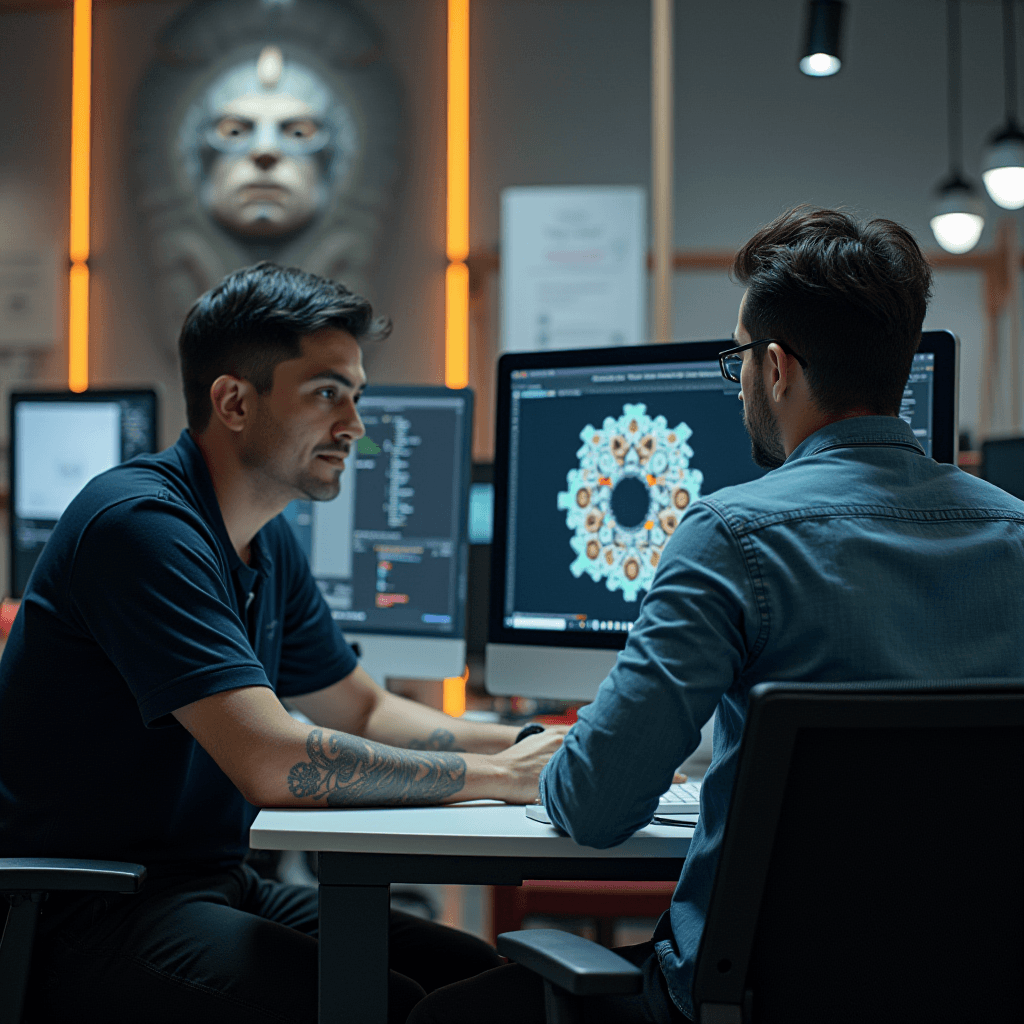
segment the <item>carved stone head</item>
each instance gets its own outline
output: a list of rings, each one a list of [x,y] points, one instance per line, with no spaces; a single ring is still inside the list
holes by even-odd
[[[144,250],[153,278],[154,309],[161,335],[171,350],[190,303],[228,272],[261,259],[270,259],[342,281],[355,291],[366,291],[366,277],[393,194],[399,163],[400,102],[395,78],[383,64],[380,35],[361,12],[343,0],[201,0],[182,11],[162,35],[155,60],[139,91],[136,115],[136,175]]]

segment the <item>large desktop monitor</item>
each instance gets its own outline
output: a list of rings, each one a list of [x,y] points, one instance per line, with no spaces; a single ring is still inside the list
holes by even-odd
[[[10,547],[10,596],[21,597],[38,557],[63,511],[88,481],[100,473],[139,454],[157,451],[157,395],[152,389],[131,390],[91,390],[84,392],[17,392],[10,395],[10,472],[11,486]]]
[[[470,480],[473,397],[471,391],[421,386],[368,386],[358,407],[367,432],[345,463],[338,496],[330,502],[294,501],[284,512],[310,562],[313,575],[346,639],[358,649],[363,667],[382,686],[388,677],[441,678],[463,674],[466,652],[467,509]]]
[[[661,549],[691,503],[724,487],[756,479],[765,472],[752,462],[750,441],[742,421],[737,384],[724,380],[719,370],[718,353],[736,343],[726,340],[625,348],[507,354],[499,361],[494,479],[494,511],[486,683],[490,693],[590,700],[625,643],[653,577]],[[908,422],[928,454],[940,462],[956,462],[958,341],[949,331],[925,332],[905,390],[900,416]]]

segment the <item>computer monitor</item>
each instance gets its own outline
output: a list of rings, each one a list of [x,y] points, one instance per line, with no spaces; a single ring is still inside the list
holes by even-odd
[[[157,451],[157,395],[152,389],[130,390],[91,390],[81,393],[67,391],[17,392],[10,394],[10,596],[21,597],[37,559],[63,511],[88,481],[98,474],[137,455]]]
[[[490,693],[591,700],[625,642],[653,576],[657,552],[689,504],[723,487],[753,480],[765,472],[754,464],[737,397],[740,386],[721,377],[717,354],[735,343],[726,340],[627,348],[506,354],[498,364],[494,513],[486,683]],[[900,413],[930,455],[940,462],[955,463],[958,341],[949,331],[925,332],[909,378]],[[647,543],[633,548],[611,545],[611,530],[599,521],[613,516],[618,528],[643,530]]]
[[[333,616],[349,642],[358,649],[363,667],[382,686],[387,678],[443,678],[462,674],[466,663],[465,616],[467,561],[467,511],[470,476],[473,396],[471,391],[423,386],[369,386],[363,393],[358,408],[367,432],[347,460],[338,496],[330,502],[294,501],[284,510]]]
[[[981,475],[985,479],[1018,498],[1024,500],[1024,437],[1008,437],[997,439],[990,439],[983,442],[982,449]]]
[[[472,480],[469,499],[469,514],[468,529],[469,551],[467,595],[467,654],[470,660],[475,657],[483,659],[487,642],[490,576],[491,543],[493,531],[493,463],[473,463]]]

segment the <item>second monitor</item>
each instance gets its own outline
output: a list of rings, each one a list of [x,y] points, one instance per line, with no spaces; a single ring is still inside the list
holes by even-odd
[[[339,496],[330,502],[293,501],[285,511],[336,623],[359,650],[362,666],[382,685],[387,677],[440,678],[462,674],[465,663],[466,528],[472,425],[472,392],[434,387],[371,386],[363,393],[358,407],[367,434],[355,444],[341,476]]]

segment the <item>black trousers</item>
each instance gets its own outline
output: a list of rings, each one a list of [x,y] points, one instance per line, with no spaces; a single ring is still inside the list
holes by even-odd
[[[148,879],[140,894],[79,897],[69,901],[52,900],[44,909],[33,964],[27,1018],[33,1024],[59,1020],[99,1024],[317,1024],[317,890],[261,879],[249,866],[241,865],[214,873],[175,872]],[[473,936],[399,912],[392,912],[390,932],[389,1022],[401,1024],[424,994],[501,964],[493,948]]]
[[[539,977],[518,964],[511,963],[435,991],[418,1004],[412,1012],[407,1024],[545,1024],[543,984]],[[618,948],[614,951],[640,968],[643,973],[643,991],[637,995],[588,997],[582,999],[582,1017],[584,1024],[689,1024],[689,1020],[672,1003],[655,953],[653,939],[640,944]]]

